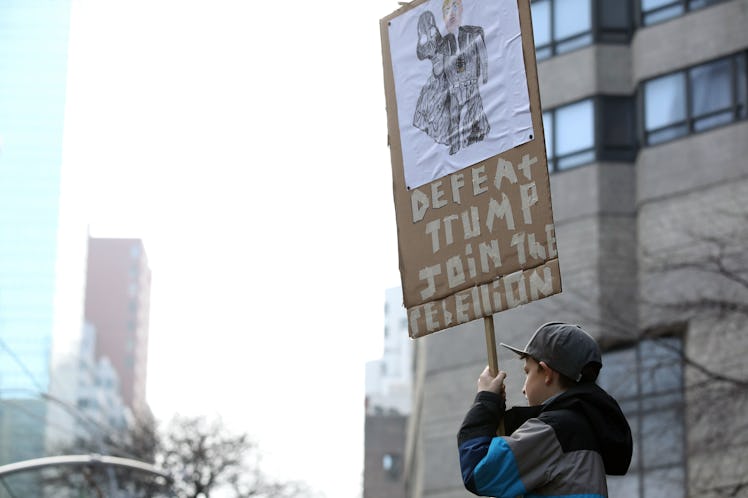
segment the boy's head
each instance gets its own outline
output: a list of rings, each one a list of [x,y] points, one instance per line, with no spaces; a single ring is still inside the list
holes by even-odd
[[[560,374],[560,386],[565,389],[576,383],[583,382],[594,382],[602,366],[600,349],[595,340],[579,326],[560,322],[549,322],[538,328],[524,349],[520,349],[500,343],[524,359],[530,358],[531,362],[526,361],[526,372],[536,364],[542,369],[544,364]]]

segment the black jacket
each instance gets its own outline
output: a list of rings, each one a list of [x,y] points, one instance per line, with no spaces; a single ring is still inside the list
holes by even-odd
[[[519,495],[531,496],[536,493],[546,496],[583,495],[607,497],[606,474],[621,475],[626,473],[630,464],[633,446],[630,428],[617,402],[596,384],[581,384],[562,393],[544,405],[531,407],[517,407],[505,412],[504,400],[495,393],[484,391],[477,394],[475,402],[467,414],[458,435],[458,444],[463,481],[468,490],[478,495],[513,498]],[[495,437],[496,430],[503,416],[507,437]]]

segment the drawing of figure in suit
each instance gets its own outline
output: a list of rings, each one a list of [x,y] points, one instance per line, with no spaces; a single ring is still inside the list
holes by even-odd
[[[462,0],[444,0],[442,9],[448,34],[444,36],[444,45],[447,50],[444,71],[449,89],[450,128],[449,153],[454,154],[461,149],[483,140],[490,130],[490,125],[485,114],[478,85],[487,83],[487,55],[483,28],[476,26],[461,26]]]

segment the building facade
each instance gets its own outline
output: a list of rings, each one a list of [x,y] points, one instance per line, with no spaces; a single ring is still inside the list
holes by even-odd
[[[402,292],[400,288],[392,288],[385,291],[384,331],[383,342],[383,353],[380,359],[368,362],[366,366],[365,387],[367,410],[367,414],[394,412],[406,415],[410,412],[411,404],[412,358],[412,342],[408,337],[406,313],[402,305]]]
[[[748,264],[745,247],[748,242],[748,82],[748,0],[538,0],[531,3],[556,234],[563,288],[562,294],[495,315],[497,341],[523,346],[537,327],[550,319],[580,323],[597,338],[604,350],[604,365],[599,382],[620,401],[636,437],[634,458],[628,476],[608,479],[611,498],[746,496],[748,455],[744,411],[748,402],[748,367],[743,359],[748,349]],[[409,425],[404,465],[408,498],[453,498],[471,496],[462,486],[456,447],[456,432],[474,396],[477,377],[488,362],[482,320],[415,340],[414,404]],[[499,350],[499,368],[508,372],[508,404],[526,404],[521,392],[524,375],[521,361]]]
[[[119,396],[119,374],[108,359],[95,357],[96,332],[91,324],[84,324],[88,247],[87,226],[73,188],[79,180],[74,166],[66,163],[63,155],[71,1],[42,2],[10,0],[0,2],[0,465],[57,454],[74,445],[77,439],[94,439],[101,443],[97,451],[109,451],[103,441],[112,437],[112,428],[122,428],[128,413]],[[0,491],[1,498],[20,496],[44,496],[39,472],[19,473],[3,479]],[[145,370],[134,368],[131,399],[144,402]],[[147,331],[147,283],[138,297],[146,302],[138,310]],[[149,282],[149,271],[140,271],[137,277]],[[137,259],[147,270],[147,261]]]
[[[97,330],[91,324],[87,324],[84,331],[84,336],[81,345],[81,354],[77,367],[79,380],[76,398],[76,412],[80,415],[77,421],[76,434],[76,440],[81,441],[92,442],[96,445],[105,438],[126,433],[129,424],[132,420],[131,410],[122,401],[120,381],[109,357],[96,357]],[[96,451],[107,452],[103,447],[99,447]]]
[[[0,464],[44,456],[49,446],[68,438],[74,424],[74,418],[59,406],[53,406],[41,395],[50,395],[67,403],[74,403],[72,379],[55,378],[57,368],[76,357],[83,328],[83,298],[85,281],[86,227],[74,214],[75,210],[63,193],[63,134],[66,92],[70,2],[65,0],[45,4],[43,9],[35,2],[12,0],[0,3],[0,176]],[[25,488],[31,497],[37,489]]]
[[[146,386],[151,273],[142,240],[134,239],[89,238],[88,263],[85,308],[85,318],[96,330],[95,348],[97,361],[105,359],[110,362],[119,380],[121,395],[125,405],[129,407],[135,416],[148,417],[150,412],[146,402]]]
[[[402,303],[402,292],[400,288],[392,288],[385,291],[383,354],[380,359],[366,363],[365,392],[366,397],[364,451],[364,498],[405,498],[404,469],[404,454],[407,423],[411,409],[412,387],[412,342],[408,336],[406,315]]]

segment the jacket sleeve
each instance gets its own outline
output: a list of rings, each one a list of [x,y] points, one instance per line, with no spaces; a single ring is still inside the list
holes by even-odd
[[[499,423],[505,412],[505,403],[501,396],[495,393],[487,391],[480,391],[476,396],[473,404],[464,419],[458,434],[458,447],[462,477],[466,489],[475,494],[482,495],[481,491],[477,486],[475,480],[476,467],[485,459],[492,441],[495,437]]]
[[[492,404],[496,406],[497,402],[485,399],[478,394],[475,403],[466,416],[458,437],[461,470],[465,487],[474,494],[499,498],[513,498],[543,486],[550,480],[557,460],[561,453],[559,444],[552,428],[537,418],[530,419],[519,427],[510,437],[498,437],[494,436],[499,417],[493,416],[494,422],[490,422]],[[503,412],[503,400],[500,411]]]

